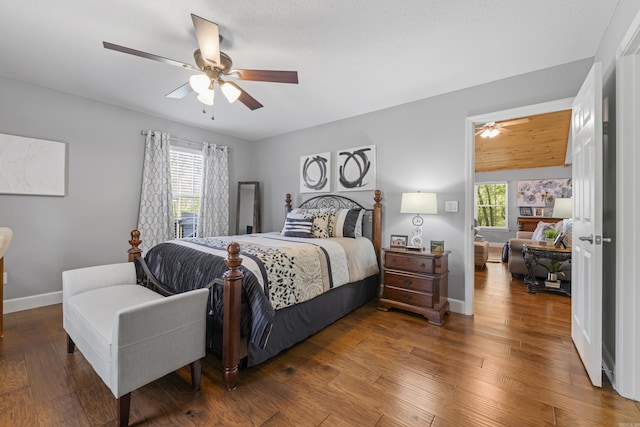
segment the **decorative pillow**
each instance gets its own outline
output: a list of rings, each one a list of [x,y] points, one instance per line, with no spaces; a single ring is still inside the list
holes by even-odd
[[[312,233],[312,237],[319,238],[326,238],[330,237],[329,226],[331,219],[331,215],[336,212],[334,208],[323,208],[313,209],[295,208],[288,213],[302,215],[313,220]]]
[[[336,213],[335,230],[335,237],[349,237],[354,238],[362,236],[362,220],[364,213],[364,209],[341,209]]]
[[[304,215],[293,213],[289,213],[286,218],[285,224],[281,234],[288,237],[292,237],[311,238],[312,234],[313,218],[308,218]]]
[[[555,230],[556,223],[546,223],[542,221],[539,221],[535,230],[531,238],[533,240],[545,240],[544,230],[550,229]]]
[[[563,231],[565,235],[565,236],[563,241],[567,248],[571,248],[572,246],[572,219],[566,219],[562,221],[563,225]]]
[[[324,211],[313,214],[312,237],[319,238],[326,238],[330,237],[329,230],[329,225],[331,213],[330,211]]]

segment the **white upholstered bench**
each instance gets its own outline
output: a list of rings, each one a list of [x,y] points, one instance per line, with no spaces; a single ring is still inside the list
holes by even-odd
[[[201,289],[166,297],[137,284],[134,263],[120,263],[72,270],[63,272],[63,326],[67,334],[68,353],[73,353],[76,345],[117,399],[119,425],[128,425],[130,403],[132,391],[190,363],[194,390],[200,387],[201,360],[205,355],[207,289]]]

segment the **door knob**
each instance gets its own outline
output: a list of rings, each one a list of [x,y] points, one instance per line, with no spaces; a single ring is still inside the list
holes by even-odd
[[[587,241],[592,244],[593,244],[593,235],[588,235],[590,236],[580,236],[579,239],[581,241]]]

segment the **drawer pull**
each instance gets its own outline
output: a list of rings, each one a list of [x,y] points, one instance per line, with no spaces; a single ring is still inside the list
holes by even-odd
[[[426,266],[424,262],[421,264],[421,268],[423,268],[423,270]]]
[[[406,277],[403,281],[404,284],[406,285],[410,285],[414,282],[411,279],[407,278]]]
[[[402,296],[404,298],[407,300],[410,300],[414,297],[411,294],[407,293],[403,293]]]

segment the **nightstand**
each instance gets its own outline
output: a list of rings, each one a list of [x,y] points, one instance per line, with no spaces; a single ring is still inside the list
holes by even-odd
[[[378,304],[378,309],[386,311],[390,308],[396,308],[423,315],[431,324],[442,325],[444,321],[444,315],[449,311],[448,292],[448,250],[441,253],[434,253],[392,248],[384,248],[382,258],[383,266],[383,292]]]

